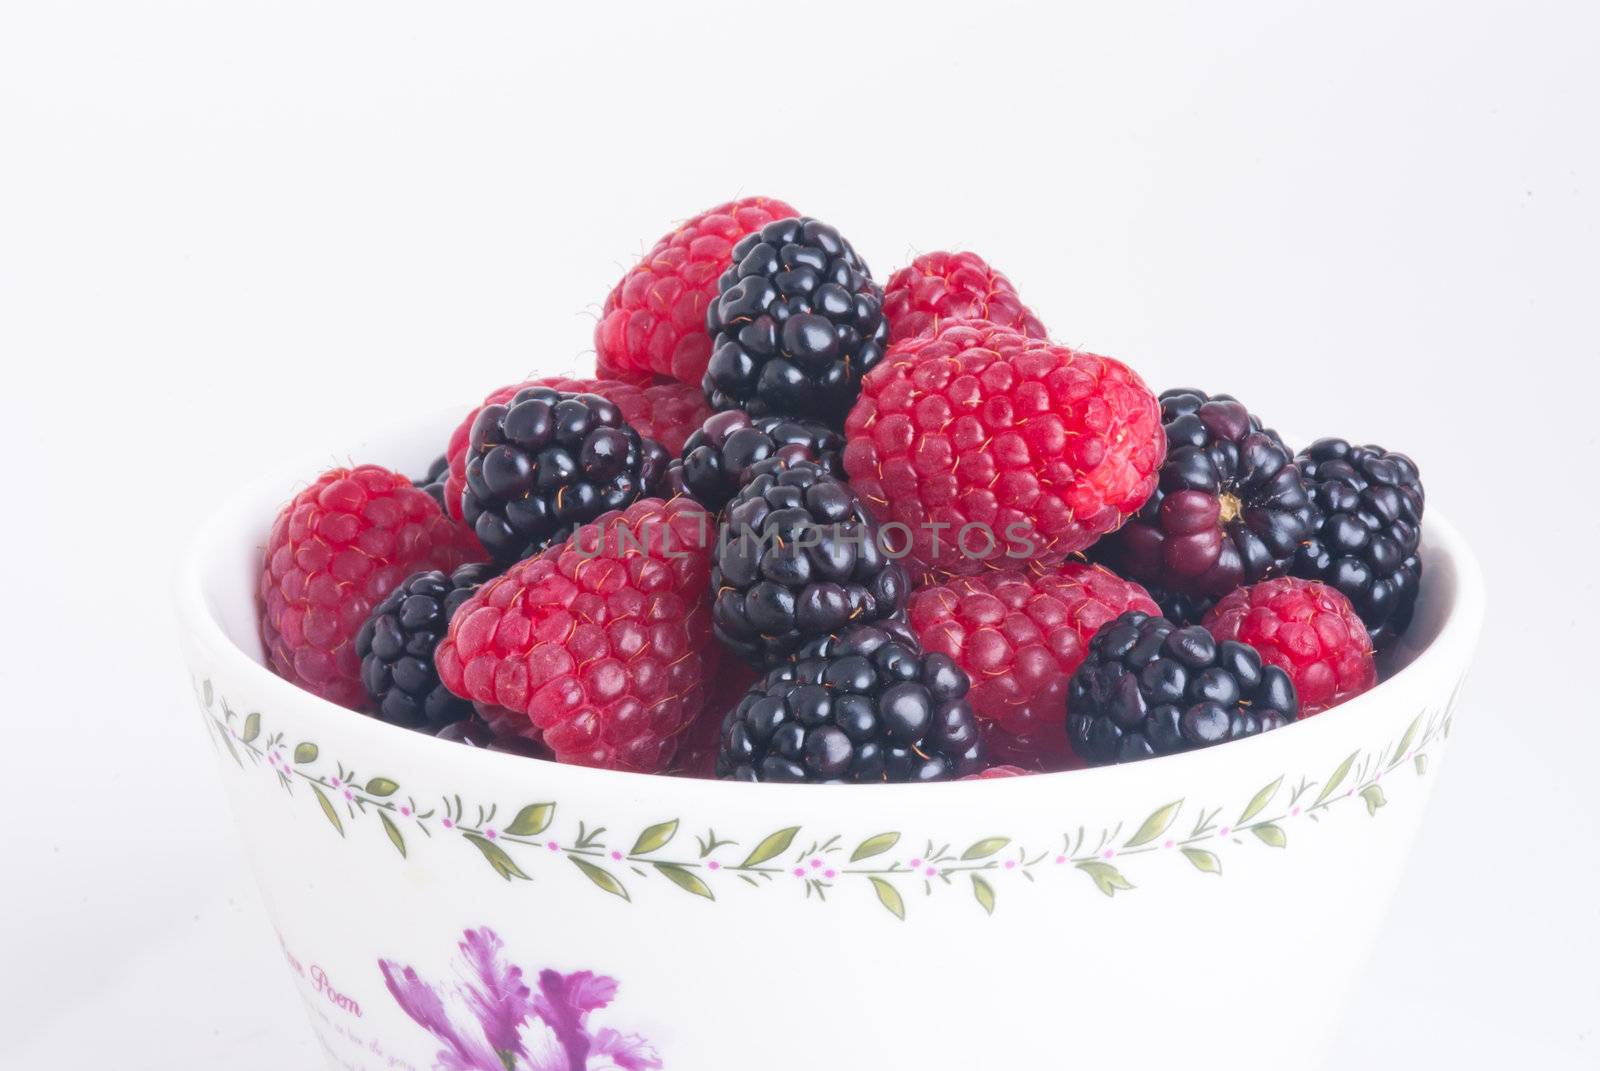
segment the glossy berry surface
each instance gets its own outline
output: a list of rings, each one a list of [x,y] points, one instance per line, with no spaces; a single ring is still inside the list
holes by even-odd
[[[937,251],[919,256],[909,265],[896,271],[884,286],[884,311],[890,325],[890,342],[936,333],[941,322],[950,319],[979,319],[1013,329],[1029,337],[1042,339],[1048,337],[1042,323],[1021,301],[1013,284],[975,253]]]
[[[851,625],[877,621],[901,611],[910,587],[903,567],[883,554],[872,517],[848,484],[808,461],[758,474],[728,506],[719,533],[711,575],[712,617],[717,638],[754,665],[765,668],[792,656],[804,643]]]
[[[276,673],[314,694],[357,711],[370,705],[361,678],[355,638],[374,608],[411,574],[428,569],[452,570],[463,563],[481,559],[483,554],[469,534],[448,520],[433,499],[404,476],[374,465],[327,471],[279,512],[268,537],[258,588],[261,610],[261,629],[268,663]]]
[[[915,782],[954,779],[980,771],[984,764],[981,734],[966,698],[968,678],[947,656],[923,653],[904,623],[893,621],[853,627],[840,635],[816,640],[801,651],[797,661],[772,670],[730,711],[724,723],[717,772],[722,779],[792,782]]]
[[[699,387],[713,344],[705,329],[707,308],[716,296],[718,280],[733,262],[736,242],[773,221],[799,215],[785,202],[763,197],[748,197],[720,204],[692,218],[661,238],[621,279],[607,297],[594,336],[598,373],[638,382],[641,376],[662,375]]]
[[[517,732],[538,737],[558,761],[642,772],[660,772],[671,762],[682,734],[704,707],[709,673],[717,663],[705,600],[713,522],[698,504],[681,497],[670,502],[648,498],[578,529],[569,539],[517,564],[483,586],[455,615],[434,659],[442,681],[454,693],[501,712],[492,727],[504,733],[521,717]]]
[[[1067,704],[1067,732],[1075,750],[1091,766],[1118,763],[1201,748],[1279,728],[1298,717],[1298,700],[1292,681],[1282,669],[1264,662],[1261,654],[1243,643],[1216,640],[1204,627],[1180,627],[1161,618],[1132,610],[1098,632],[1091,641],[1089,653],[1071,679]]]
[[[663,448],[626,423],[618,406],[596,395],[572,395],[541,386],[520,390],[505,404],[485,405],[473,423],[466,456],[463,516],[491,556],[504,564],[519,560],[569,536],[575,527],[622,508],[648,493],[665,470],[668,458]]]
[[[436,647],[445,636],[451,617],[494,572],[493,566],[477,563],[462,566],[448,574],[434,569],[413,574],[381,601],[356,636],[356,651],[361,660],[361,679],[381,719],[400,727],[433,731],[471,715],[471,704],[447,691],[440,682],[433,660]]]
[[[1298,455],[1296,461],[1319,514],[1316,528],[1297,550],[1290,568],[1294,575],[1322,581],[1338,589],[1355,607],[1377,648],[1383,649],[1410,624],[1421,579],[1420,535],[1425,496],[1417,466],[1409,457],[1374,446],[1353,446],[1342,439],[1320,439]]]
[[[740,410],[730,410],[713,415],[684,442],[681,458],[669,464],[667,482],[672,491],[689,494],[715,514],[747,484],[760,464],[771,461],[780,466],[802,461],[814,462],[826,474],[843,478],[843,435],[817,422],[778,416],[755,418]]]
[[[1069,562],[1045,572],[1023,571],[954,578],[915,590],[908,601],[907,618],[925,650],[949,655],[971,679],[970,701],[978,717],[992,758],[1008,757],[1033,768],[1060,768],[1072,764],[1062,716],[1071,674],[1084,659],[1094,632],[1130,609],[1155,614],[1158,609],[1143,589],[1098,566]]]
[[[1325,583],[1283,576],[1240,589],[1222,598],[1206,617],[1204,625],[1218,641],[1235,640],[1255,648],[1266,662],[1284,670],[1296,687],[1302,717],[1316,714],[1374,687],[1378,680],[1371,641],[1359,616],[1345,596]]]
[[[1276,433],[1266,429],[1241,403],[1226,394],[1211,397],[1194,389],[1164,391],[1160,397],[1167,447],[1158,488],[1130,522],[1094,548],[1090,556],[1108,564],[1120,574],[1177,595],[1218,596],[1265,577],[1284,574],[1299,544],[1311,534],[1315,511],[1290,453]]]
[[[885,523],[905,526],[892,545],[898,549],[909,539],[908,564],[924,575],[973,574],[997,567],[1015,568],[1029,560],[1051,566],[1122,524],[1153,492],[1166,445],[1156,399],[1136,374],[1115,359],[1072,350],[982,321],[948,321],[933,338],[914,338],[895,344],[884,364],[866,376],[860,397],[846,423],[845,467],[853,485]]]
[[[445,480],[444,499],[446,510],[454,520],[461,520],[468,446],[473,426],[484,405],[508,403],[519,391],[532,387],[547,387],[564,393],[597,395],[616,404],[627,423],[636,429],[641,437],[655,440],[672,456],[679,452],[688,436],[712,414],[698,386],[674,382],[653,382],[643,386],[611,379],[579,379],[557,376],[536,379],[499,388],[488,395],[483,404],[473,408],[454,429],[447,444],[448,469]]]
[[[445,506],[445,483],[448,472],[448,455],[440,455],[429,466],[424,476],[413,481],[413,485],[429,494],[440,506],[442,511]]]
[[[702,385],[714,410],[742,409],[754,416],[780,415],[815,419],[839,427],[858,392],[860,378],[882,360],[889,326],[882,312],[883,293],[849,243],[833,228],[817,220],[801,217],[774,221],[742,239],[733,249],[733,264],[718,281],[718,296],[707,308],[706,325],[713,347]]]
[[[964,776],[961,780],[970,781],[979,780],[1005,779],[1020,776],[1026,776],[1033,772],[1019,766],[1008,764],[1002,764],[989,767],[977,773]]]

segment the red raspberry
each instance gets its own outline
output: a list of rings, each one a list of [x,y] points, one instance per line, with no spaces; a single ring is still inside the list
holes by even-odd
[[[977,773],[968,775],[959,779],[964,781],[971,780],[1000,779],[1028,775],[1033,772],[1014,765],[996,765],[987,768]]]
[[[715,777],[715,764],[721,741],[721,731],[725,716],[743,697],[762,675],[742,659],[723,648],[721,644],[713,644],[711,650],[719,653],[714,670],[709,670],[708,696],[704,708],[685,732],[669,772],[677,775],[710,779]]]
[[[975,253],[937,251],[917,257],[912,264],[893,273],[885,287],[884,312],[890,322],[890,343],[910,337],[935,334],[944,319],[980,319],[1011,328],[1027,336],[1042,339],[1048,337],[1039,319],[1022,303],[1012,283]]]
[[[1285,576],[1241,588],[1224,597],[1205,617],[1203,624],[1218,641],[1235,640],[1258,649],[1265,662],[1279,667],[1289,675],[1299,696],[1301,718],[1319,713],[1375,686],[1377,678],[1372,645],[1366,627],[1346,596],[1321,582]]]
[[[658,441],[673,457],[680,453],[685,440],[712,414],[700,387],[676,382],[661,382],[642,387],[629,383],[603,379],[578,379],[555,376],[531,380],[500,388],[488,395],[480,405],[473,408],[451,434],[446,451],[448,469],[444,484],[444,506],[453,520],[462,521],[462,495],[465,488],[466,455],[472,426],[483,406],[505,403],[525,387],[542,386],[570,393],[592,393],[608,399],[621,409],[624,419],[643,436]]]
[[[933,338],[909,338],[892,346],[883,363],[864,377],[860,397],[847,418],[844,463],[852,484],[878,510],[888,544],[897,550],[909,541],[912,566],[938,574],[968,574],[1020,564],[1021,557],[1052,565],[1122,524],[1152,494],[1166,446],[1157,401],[1138,376],[1118,361],[1037,340],[984,321],[946,321]]]
[[[1060,766],[1072,756],[1065,731],[1066,694],[1070,677],[1087,653],[1089,640],[1099,628],[1129,609],[1155,614],[1160,612],[1143,588],[1098,566],[1069,561],[1048,574],[1025,571],[956,578],[912,592],[907,618],[927,651],[949,655],[973,681],[968,697],[980,721],[991,756],[1011,756],[1032,765]]]
[[[483,554],[471,534],[448,521],[429,494],[413,486],[409,478],[371,464],[351,469],[332,469],[293,498],[276,517],[267,542],[258,591],[262,607],[261,630],[269,664],[280,676],[324,698],[354,710],[370,705],[361,680],[354,639],[375,605],[414,572],[435,569],[450,572],[464,563],[482,560]]]
[[[748,197],[722,204],[695,216],[664,237],[622,279],[608,295],[594,338],[598,367],[666,375],[699,388],[713,347],[706,326],[706,309],[717,293],[719,276],[731,265],[733,245],[742,237],[775,220],[799,216],[798,212],[784,202],[764,197]]]
[[[579,528],[569,540],[514,565],[459,608],[434,658],[443,684],[454,694],[519,713],[528,720],[522,731],[541,740],[560,762],[657,773],[672,760],[681,736],[704,706],[709,672],[717,664],[708,608],[709,550],[715,527],[708,513],[690,499],[644,499]]]

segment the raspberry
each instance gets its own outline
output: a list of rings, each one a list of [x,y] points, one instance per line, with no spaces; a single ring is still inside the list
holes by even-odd
[[[989,767],[977,773],[968,775],[960,779],[965,781],[995,779],[1002,779],[1029,775],[1031,771],[1015,765],[1003,764]]]
[[[435,570],[419,572],[406,579],[380,602],[357,634],[356,648],[361,660],[362,681],[381,719],[398,726],[432,732],[472,714],[471,704],[447,691],[440,683],[434,665],[434,651],[447,630],[450,618],[494,572],[493,567],[479,562],[461,566],[450,574]]]
[[[1285,576],[1242,588],[1222,598],[1205,618],[1204,625],[1217,640],[1235,640],[1255,648],[1266,662],[1284,669],[1294,684],[1300,700],[1301,718],[1321,712],[1375,686],[1377,678],[1372,645],[1364,624],[1345,595],[1323,583]]]
[[[595,395],[564,394],[551,388],[529,386],[503,404],[484,405],[473,424],[467,454],[463,515],[494,559],[508,564],[565,539],[576,526],[625,507],[642,496],[652,494],[668,463],[667,451],[625,422],[617,405]]]
[[[707,671],[711,674],[705,707],[683,734],[681,742],[668,772],[676,775],[710,779],[715,777],[715,764],[720,745],[722,726],[727,713],[737,705],[744,695],[760,678],[761,674],[731,652],[716,660],[715,669]],[[721,650],[720,645],[712,644],[712,651]]]
[[[594,338],[598,369],[626,380],[653,372],[698,387],[712,351],[712,341],[706,330],[706,310],[717,294],[717,280],[733,261],[733,247],[739,239],[773,221],[799,215],[791,206],[771,198],[749,197],[719,205],[692,218],[661,239],[640,262],[627,272],[607,297]]]
[[[850,624],[866,624],[900,613],[910,587],[903,567],[882,554],[874,521],[850,486],[807,461],[757,475],[728,505],[715,552],[711,580],[714,632],[723,643],[758,667],[769,668],[793,655],[807,641],[836,632]]]
[[[909,562],[922,570],[945,574],[972,574],[1028,558],[1050,566],[1117,527],[1152,495],[1165,444],[1156,400],[1136,374],[1114,359],[1071,350],[981,321],[946,321],[934,338],[910,338],[895,345],[884,364],[864,378],[861,395],[846,423],[845,467],[853,484],[879,514],[892,547],[909,540]]]
[[[863,260],[835,229],[813,218],[790,218],[770,223],[741,240],[732,253],[734,262],[718,281],[717,299],[707,308],[706,326],[713,339],[713,352],[702,383],[713,409],[744,409],[755,417],[775,415],[814,418],[837,428],[855,400],[861,378],[883,359],[889,329],[882,312],[883,295]]]
[[[1165,391],[1159,396],[1168,449],[1157,490],[1127,525],[1094,548],[1090,557],[1108,564],[1120,574],[1177,595],[1221,596],[1240,586],[1284,573],[1299,544],[1311,534],[1316,515],[1299,473],[1281,439],[1230,395],[1209,396],[1188,388]]]
[[[773,670],[745,695],[725,719],[716,770],[720,778],[748,781],[817,782],[899,782],[951,780],[983,768],[982,739],[966,697],[968,678],[946,655],[923,653],[909,629],[900,621],[885,621],[814,641],[802,650],[797,661]]]
[[[1097,632],[1068,687],[1067,732],[1075,751],[1091,765],[1117,763],[1197,749],[1281,727],[1297,717],[1298,705],[1294,684],[1282,669],[1264,662],[1262,654],[1244,643],[1218,640],[1200,625],[1181,628],[1162,618],[1131,610]]]
[[[578,529],[571,538],[519,563],[485,586],[457,612],[434,658],[442,681],[454,694],[506,710],[505,722],[522,716],[521,733],[538,737],[558,761],[641,772],[660,772],[671,762],[681,735],[704,706],[708,672],[716,663],[705,596],[713,525],[708,514],[690,499],[645,499]]]
[[[1070,677],[1084,658],[1094,632],[1129,609],[1155,614],[1158,608],[1142,588],[1098,566],[1069,562],[1050,572],[991,573],[973,577],[959,577],[915,590],[909,599],[907,617],[926,650],[950,656],[974,682],[969,697],[982,726],[991,755],[1014,757],[1030,766],[1058,767],[1072,764],[1062,719]]]
[[[1048,337],[1042,323],[1020,300],[1012,283],[975,253],[938,251],[919,256],[908,266],[895,271],[884,288],[884,313],[890,324],[890,342],[937,333],[941,321],[951,319],[979,319],[1013,329],[1029,337],[1041,339]]]
[[[775,464],[785,465],[800,461],[815,461],[827,475],[843,476],[843,437],[836,431],[814,422],[780,417],[751,418],[741,410],[732,410],[714,414],[684,442],[681,459],[670,463],[667,476],[668,485],[674,492],[690,494],[715,514],[753,477],[755,467],[776,458]]]
[[[278,675],[328,700],[358,711],[368,705],[354,639],[375,606],[411,574],[428,569],[452,570],[483,555],[468,532],[450,523],[427,492],[414,487],[408,478],[377,466],[365,465],[350,469],[332,469],[294,497],[276,518],[267,541],[258,592],[262,607],[261,628],[268,661]]]
[[[1376,648],[1382,649],[1409,626],[1421,580],[1420,528],[1425,496],[1417,466],[1409,457],[1374,446],[1354,446],[1340,439],[1321,439],[1295,457],[1319,516],[1313,535],[1298,547],[1290,570],[1294,575],[1325,581],[1349,598],[1364,622]]]
[[[548,387],[564,393],[598,395],[618,405],[625,421],[636,429],[642,437],[653,439],[675,457],[682,449],[685,441],[712,413],[698,387],[680,383],[660,383],[643,387],[607,379],[577,379],[556,376],[536,379],[503,387],[489,394],[481,405],[471,410],[452,433],[447,446],[448,471],[444,485],[444,502],[451,519],[462,520],[462,497],[465,487],[466,458],[471,430],[479,412],[485,405],[506,403],[521,390],[531,387]]]

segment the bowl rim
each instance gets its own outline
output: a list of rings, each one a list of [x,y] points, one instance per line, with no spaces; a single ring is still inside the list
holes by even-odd
[[[227,542],[258,512],[269,494],[284,503],[305,483],[302,469],[266,473],[233,490],[206,517],[179,557],[172,587],[181,638],[203,651],[219,676],[248,680],[263,704],[270,700],[297,705],[317,726],[327,721],[339,735],[360,735],[376,747],[437,768],[448,755],[450,767],[476,766],[487,774],[529,773],[529,763],[539,764],[541,774],[573,783],[592,781],[595,790],[631,794],[647,788],[659,798],[683,793],[703,800],[707,792],[726,802],[786,804],[806,799],[816,804],[818,786],[747,783],[593,768],[461,746],[345,709],[278,676],[232,640],[217,617],[205,579],[220,555],[238,550]],[[1123,764],[1005,778],[913,784],[832,785],[830,794],[867,793],[878,803],[905,806],[910,792],[927,804],[957,793],[1019,791],[1025,787],[1085,789],[1160,772],[1176,778],[1217,759],[1219,751],[1242,759],[1250,747],[1259,755],[1266,749],[1381,717],[1386,700],[1402,684],[1431,675],[1440,679],[1460,677],[1485,618],[1485,589],[1480,565],[1459,529],[1431,506],[1423,521],[1423,539],[1431,554],[1451,562],[1456,587],[1436,636],[1405,666],[1370,691],[1315,716],[1257,736],[1215,747]],[[380,429],[379,433],[415,426],[415,421]],[[257,548],[266,540],[263,528]]]

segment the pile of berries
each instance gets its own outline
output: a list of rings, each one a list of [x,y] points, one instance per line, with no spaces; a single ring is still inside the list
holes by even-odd
[[[972,252],[928,252],[880,283],[837,229],[770,198],[750,197],[713,207],[667,234],[611,291],[595,334],[595,378],[518,381],[486,395],[412,477],[371,465],[325,472],[283,508],[268,536],[259,587],[262,636],[272,670],[324,698],[400,726],[471,746],[611,769],[756,781],[869,782],[996,778],[1133,760],[1206,747],[1309,717],[1376,686],[1376,656],[1408,629],[1422,580],[1423,486],[1406,455],[1327,437],[1297,452],[1235,396],[1184,387],[1155,393],[1123,362],[1056,343],[1009,279]]]

